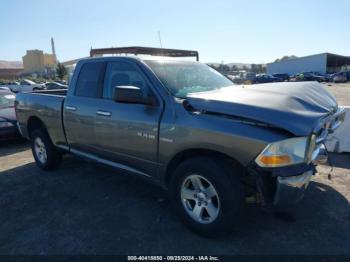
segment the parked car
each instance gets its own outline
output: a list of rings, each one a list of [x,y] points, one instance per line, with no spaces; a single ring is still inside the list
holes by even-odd
[[[243,74],[243,84],[253,84],[255,80],[256,76],[256,74],[251,72],[247,72]]]
[[[240,72],[240,73],[233,76],[232,75],[229,77],[232,82],[236,84],[250,84],[254,83],[254,81],[256,74],[251,72]]]
[[[9,86],[15,85],[19,85],[19,82],[2,82],[0,85],[0,87],[4,89],[5,88],[6,89],[10,89]]]
[[[56,82],[47,82],[49,83],[45,83],[45,89],[47,90],[62,89],[67,89],[68,87],[69,86]]]
[[[346,73],[347,79],[349,82],[350,80],[350,70],[348,71],[342,71]]]
[[[14,104],[15,100],[15,96],[11,91],[7,90],[0,90],[0,140],[1,140],[18,135],[19,135],[17,125],[16,126],[17,121],[16,120]]]
[[[348,81],[347,74],[344,72],[338,72],[340,73],[333,74],[332,77],[332,81],[335,83],[344,83]]]
[[[296,81],[313,81],[322,82],[326,82],[326,78],[325,77],[320,75],[316,75],[315,73],[311,72],[303,72],[296,75],[295,74]]]
[[[335,73],[331,75],[331,78],[332,82],[337,83],[344,83],[350,80],[350,71],[340,71],[342,72]]]
[[[16,111],[21,134],[31,140],[32,152],[37,166],[45,171],[58,168],[63,153],[70,153],[93,160],[150,180],[168,189],[171,201],[181,220],[194,231],[207,236],[214,236],[229,232],[238,222],[238,217],[243,213],[242,206],[249,203],[280,206],[291,205],[301,200],[311,178],[315,173],[315,165],[327,134],[337,128],[344,119],[344,110],[338,106],[336,100],[322,85],[313,82],[293,83],[286,82],[262,84],[250,89],[236,85],[216,71],[204,64],[187,61],[151,61],[128,57],[103,57],[85,59],[78,62],[68,90],[44,91],[37,93],[21,93],[16,95]]]
[[[276,77],[273,76],[268,74],[258,74],[254,79],[254,83],[258,84],[261,83],[265,83],[278,82],[282,82],[283,80],[283,79]]]
[[[19,82],[15,82],[7,86],[7,87],[11,89],[11,91],[16,92],[14,93],[21,92],[30,92],[38,90],[43,90],[45,86],[43,85],[45,84],[38,84],[30,80],[26,79],[24,79]]]
[[[324,78],[325,76],[325,81],[328,82],[334,81],[333,80],[333,74],[328,73],[326,74],[325,74]]]
[[[282,80],[283,81],[289,81],[290,77],[289,74],[285,73],[274,73],[276,74],[272,74],[272,76],[276,77]]]
[[[0,86],[0,90],[12,91],[7,87],[7,86]]]

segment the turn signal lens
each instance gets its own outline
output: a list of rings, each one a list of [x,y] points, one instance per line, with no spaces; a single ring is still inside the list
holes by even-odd
[[[290,157],[287,155],[283,155],[279,156],[261,156],[259,160],[260,160],[260,162],[267,166],[276,166],[287,165],[291,163],[292,162]]]

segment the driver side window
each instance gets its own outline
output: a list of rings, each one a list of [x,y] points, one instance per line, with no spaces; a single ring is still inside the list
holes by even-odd
[[[120,86],[132,86],[139,87],[145,97],[149,95],[149,87],[147,83],[142,76],[133,65],[123,62],[109,62],[107,66],[104,84],[103,94],[103,98],[108,99],[113,99],[115,90],[115,87]]]

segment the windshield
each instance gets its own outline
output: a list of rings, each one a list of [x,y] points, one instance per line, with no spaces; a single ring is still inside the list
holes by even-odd
[[[233,86],[235,84],[215,70],[208,66],[197,62],[164,61],[151,61],[145,61],[151,68],[166,88],[168,88],[173,95],[180,98],[186,98],[191,93],[203,92],[218,89],[229,86]]]
[[[15,96],[12,94],[0,94],[0,108],[9,107],[15,106],[14,105]]]

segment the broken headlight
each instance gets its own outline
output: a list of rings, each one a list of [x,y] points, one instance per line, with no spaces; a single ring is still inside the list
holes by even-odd
[[[296,138],[293,138],[280,141],[269,144],[258,156],[255,161],[259,166],[264,167],[279,167],[293,165],[302,163],[306,162],[308,146],[309,142],[309,138],[305,137],[300,137]]]

